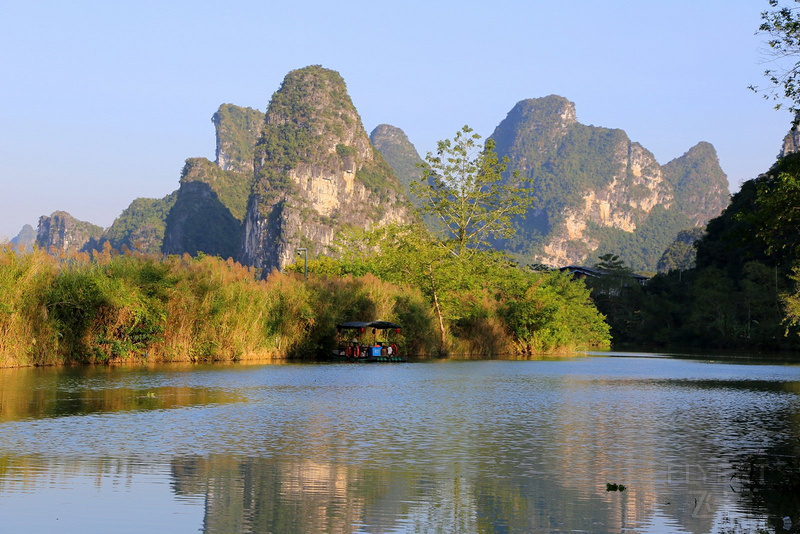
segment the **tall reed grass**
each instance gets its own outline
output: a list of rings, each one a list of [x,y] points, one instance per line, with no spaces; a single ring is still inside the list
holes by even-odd
[[[6,244],[0,250],[0,366],[30,365],[40,363],[55,363],[57,359],[57,333],[43,305],[46,293],[56,276],[57,268],[55,261],[51,256],[39,251],[29,254],[22,254]]]
[[[8,248],[0,250],[0,367],[14,366],[133,361],[234,361],[250,359],[314,358],[331,348],[338,321],[385,319],[407,325],[404,334],[408,350],[423,354],[433,353],[433,331],[426,301],[417,290],[385,282],[371,275],[356,278],[313,276],[307,282],[301,275],[274,272],[265,280],[258,279],[254,270],[234,262],[206,256],[171,256],[165,259],[138,254],[117,254],[108,249],[93,255],[73,254],[55,258],[39,250],[25,255]]]

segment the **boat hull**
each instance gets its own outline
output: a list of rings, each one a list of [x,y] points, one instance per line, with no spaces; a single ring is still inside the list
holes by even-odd
[[[343,351],[337,350],[332,350],[332,359],[336,361],[359,363],[398,363],[407,362],[407,357],[399,355],[391,356],[386,355],[378,356],[367,355],[358,357],[348,356]]]

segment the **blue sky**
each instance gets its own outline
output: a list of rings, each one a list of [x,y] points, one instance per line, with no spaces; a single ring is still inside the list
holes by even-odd
[[[0,236],[13,237],[26,222],[35,227],[39,217],[60,209],[106,228],[135,197],[161,197],[176,189],[185,158],[200,156],[214,159],[214,131],[210,118],[222,102],[264,109],[288,71],[315,63],[341,72],[368,132],[382,122],[402,127],[422,155],[467,123],[486,137],[519,100],[558,94],[575,102],[580,123],[623,129],[665,164],[701,140],[714,144],[734,192],[741,182],[766,170],[773,163],[792,118],[746,88],[763,82],[763,37],[755,35],[766,0],[583,1],[405,2],[253,1],[64,1],[60,2],[0,0]]]

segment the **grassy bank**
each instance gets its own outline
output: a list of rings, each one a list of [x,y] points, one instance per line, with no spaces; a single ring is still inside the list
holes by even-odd
[[[584,311],[597,315],[584,288],[556,275],[515,281],[516,290],[504,295],[484,287],[443,299],[449,308],[463,307],[457,317],[446,317],[444,336],[431,300],[422,288],[386,279],[371,272],[312,274],[307,282],[298,273],[274,273],[262,281],[252,269],[213,257],[172,256],[165,259],[137,254],[118,255],[107,250],[92,257],[82,253],[55,258],[41,251],[21,255],[7,248],[0,251],[0,363],[1,367],[133,361],[184,362],[314,358],[327,352],[334,338],[336,323],[343,321],[383,319],[404,325],[402,341],[408,354],[431,358],[442,353],[486,355],[548,348],[559,349],[589,339],[591,345],[608,344],[601,329],[589,338],[569,329],[583,320],[580,316],[566,317]]]

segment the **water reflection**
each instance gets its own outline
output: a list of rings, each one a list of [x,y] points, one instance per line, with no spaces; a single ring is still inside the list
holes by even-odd
[[[207,404],[240,402],[243,397],[234,391],[184,385],[164,385],[153,379],[152,374],[140,369],[127,371],[106,367],[81,367],[55,370],[38,368],[14,369],[0,369],[0,422],[36,418],[59,417],[123,411],[165,409]],[[191,368],[182,366],[175,368],[187,373]]]
[[[62,495],[92,487],[101,494],[124,493],[142,483],[169,488],[176,507],[194,507],[202,513],[195,526],[209,532],[621,532],[739,532],[769,522],[775,531],[786,515],[798,526],[797,501],[784,497],[795,489],[780,482],[798,457],[791,444],[800,442],[800,369],[787,367],[715,365],[672,360],[591,358],[548,362],[457,362],[386,367],[328,365],[201,369],[190,372],[113,372],[106,376],[24,378],[22,386],[3,387],[3,420],[0,424],[0,502],[55,486]],[[75,398],[110,399],[90,416],[50,418],[53,413],[4,408],[53,401],[42,392],[54,386]],[[142,391],[156,391],[169,400],[156,411],[128,399]],[[25,511],[0,507],[0,519],[8,520]],[[626,492],[605,491],[609,482],[626,484]]]

